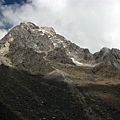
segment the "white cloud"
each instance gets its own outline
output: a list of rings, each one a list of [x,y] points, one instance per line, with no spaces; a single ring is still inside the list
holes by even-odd
[[[14,25],[14,26],[20,23],[21,22],[25,22],[30,21],[35,23],[39,25],[40,26],[51,26],[58,32],[63,35],[68,39],[82,47],[86,47],[90,49],[90,51],[94,52],[97,51],[103,47],[116,47],[120,50],[120,41],[119,43],[120,35],[119,36],[120,28],[120,1],[118,0],[32,0],[32,3],[28,4],[24,4],[23,6],[19,6],[18,4],[13,4],[15,5],[1,7],[2,14],[4,15],[4,21],[9,22],[9,23]],[[1,21],[0,24],[2,24]]]
[[[1,27],[4,26],[3,22],[1,21],[0,20],[0,25]]]
[[[0,39],[2,39],[5,35],[6,33],[7,35],[7,30],[4,30],[0,29]]]
[[[52,9],[53,11],[57,11],[62,10],[66,7],[67,3],[67,1],[65,0],[33,0],[33,4],[38,7],[42,7],[40,6],[45,7]]]

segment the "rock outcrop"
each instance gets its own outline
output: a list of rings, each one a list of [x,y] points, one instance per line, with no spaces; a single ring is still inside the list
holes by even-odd
[[[114,66],[120,69],[120,50],[116,49],[112,48],[114,49],[104,48],[99,51],[101,52],[98,52],[93,55],[94,57],[95,62],[98,63],[104,63],[108,65]]]
[[[81,66],[94,66],[103,63],[110,65],[112,65],[118,68],[120,68],[120,52],[118,49],[114,49],[104,48],[100,50],[101,51],[93,54],[91,54],[88,49],[85,49],[81,48],[55,32],[55,30],[51,27],[41,27],[41,28],[32,23],[28,22],[29,23],[22,23],[19,25],[10,30],[6,36],[0,41],[0,44],[1,52],[4,51],[1,55],[5,59],[9,59],[11,65],[11,61],[12,63],[15,67],[18,67],[24,70],[30,71],[33,73],[44,73],[44,69],[36,66],[41,66],[41,64],[44,64],[50,71],[53,70],[53,69],[50,63],[52,62],[68,64],[75,64]],[[33,64],[33,61],[37,62]],[[45,73],[47,72],[49,71],[45,71]]]
[[[0,44],[1,50],[6,49],[7,49],[7,52],[2,56],[4,56],[8,59],[10,59],[14,66],[14,67],[18,67],[20,69],[30,71],[33,73],[46,73],[46,71],[44,71],[43,67],[39,67],[43,65],[47,67],[50,71],[54,69],[52,67],[50,63],[51,62],[55,61],[53,62],[68,64],[75,64],[72,59],[73,58],[78,61],[80,62],[87,63],[91,63],[93,56],[89,51],[88,49],[83,49],[67,40],[62,36],[56,33],[54,29],[50,27],[43,27],[39,28],[39,27],[32,23],[28,22],[29,23],[22,23],[19,25],[10,30],[6,36],[0,41]],[[6,46],[7,43],[10,44]],[[35,63],[32,62],[35,61]]]

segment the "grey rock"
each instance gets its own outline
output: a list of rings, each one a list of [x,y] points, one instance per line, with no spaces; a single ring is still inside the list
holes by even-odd
[[[36,71],[35,73],[37,73],[41,71],[43,73],[47,71],[39,66],[44,65],[49,68],[51,68],[48,70],[53,70],[52,64],[54,63],[56,64],[58,63],[75,65],[73,59],[79,63],[79,62],[86,66],[94,65],[102,63],[115,66],[115,67],[120,68],[120,51],[117,49],[102,48],[99,52],[93,54],[87,49],[81,48],[75,44],[69,41],[64,37],[56,33],[54,29],[51,27],[40,27],[35,25],[34,23],[29,22],[27,23],[21,23],[20,25],[16,26],[8,32],[8,33],[0,42],[0,48],[2,49],[7,47],[5,45],[7,41],[9,43],[8,47],[9,51],[4,54],[4,56],[10,59],[14,66],[20,69],[31,71],[31,72]]]
[[[48,52],[47,58],[50,60],[52,60],[52,61],[61,63],[66,64],[74,64],[67,54],[66,54],[65,50],[66,49],[56,48],[52,51]]]
[[[36,73],[41,72],[40,66],[43,65],[47,66],[51,70],[52,70],[52,66],[50,64],[51,62],[58,63],[68,64],[75,65],[72,60],[71,58],[75,58],[77,61],[84,62],[90,62],[92,59],[92,54],[88,51],[90,50],[81,48],[73,43],[72,43],[62,36],[58,34],[56,34],[55,30],[51,27],[42,27],[40,28],[34,24],[30,22],[26,23],[22,23],[19,25],[10,30],[6,36],[0,41],[0,45],[1,49],[5,47],[5,43],[11,39],[12,37],[13,41],[11,41],[9,47],[9,51],[5,56],[9,58],[14,65],[16,67],[20,69],[26,70]],[[45,69],[42,68],[43,74]]]
[[[95,53],[93,56],[96,63],[105,63],[105,64],[114,66],[120,69],[120,50],[112,48],[113,49],[106,48],[104,48],[100,50],[100,52]]]

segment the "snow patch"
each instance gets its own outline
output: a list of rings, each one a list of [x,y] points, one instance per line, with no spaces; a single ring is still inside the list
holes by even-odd
[[[53,43],[54,47],[57,47],[57,43]]]
[[[83,63],[79,62],[73,58],[71,58],[73,62],[74,63],[79,66],[83,65]]]
[[[49,38],[52,36],[48,35]]]
[[[44,30],[41,31],[44,33],[46,33],[46,31]]]
[[[40,28],[37,30],[43,33],[47,32],[46,31]]]
[[[38,29],[38,31],[43,31],[40,29]]]
[[[44,36],[42,35],[46,35],[43,33],[41,34],[40,35]]]
[[[73,58],[71,58],[73,62],[74,63],[78,66],[83,66],[94,67],[94,65],[89,64],[85,64],[78,61]]]

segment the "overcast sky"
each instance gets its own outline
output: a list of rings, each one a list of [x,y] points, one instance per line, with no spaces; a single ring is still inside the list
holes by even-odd
[[[56,32],[64,36],[69,40],[75,43],[81,47],[88,48],[91,52],[95,52],[100,50],[103,47],[116,48],[120,49],[120,0],[2,0],[0,3],[0,38],[2,38],[7,32],[10,28],[22,22],[33,22],[39,26],[49,26],[54,28]]]

